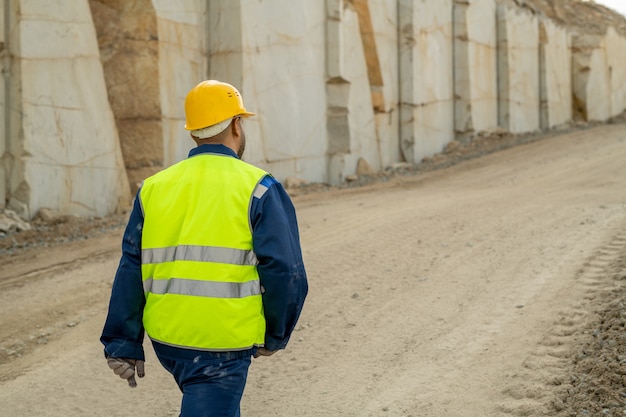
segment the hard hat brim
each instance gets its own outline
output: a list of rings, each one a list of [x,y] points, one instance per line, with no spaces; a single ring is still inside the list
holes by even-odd
[[[240,117],[247,118],[249,117],[256,116],[256,113],[245,111],[247,112],[243,113],[233,116],[233,118],[236,117]],[[199,129],[190,128],[186,123],[184,127],[186,131],[187,130],[191,131],[192,130],[197,130]]]

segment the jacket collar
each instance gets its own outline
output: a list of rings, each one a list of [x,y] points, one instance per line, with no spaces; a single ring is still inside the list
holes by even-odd
[[[224,145],[220,144],[204,144],[190,150],[188,157],[190,157],[206,153],[217,154],[222,154],[226,156],[231,156],[239,159],[234,151],[228,147]]]

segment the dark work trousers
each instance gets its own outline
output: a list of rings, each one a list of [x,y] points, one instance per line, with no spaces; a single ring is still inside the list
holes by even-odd
[[[227,352],[208,352],[176,348],[153,342],[157,357],[166,370],[171,373],[183,394],[180,417],[240,417],[240,404],[246,382],[249,367],[254,350]]]

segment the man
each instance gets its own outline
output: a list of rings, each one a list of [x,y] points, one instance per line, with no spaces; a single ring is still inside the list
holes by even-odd
[[[159,361],[174,377],[183,394],[181,409],[181,417],[240,416],[239,407],[252,357],[268,356],[285,347],[299,317],[308,289],[302,258],[294,206],[280,183],[263,170],[241,161],[245,146],[243,119],[255,115],[245,110],[240,93],[231,85],[210,79],[199,84],[190,91],[185,100],[186,126],[197,145],[186,159],[145,180],[137,194],[122,243],[122,256],[113,284],[108,313],[101,338],[109,367],[132,387],[136,386],[135,376],[144,377],[144,353],[142,345],[144,329],[150,338]]]

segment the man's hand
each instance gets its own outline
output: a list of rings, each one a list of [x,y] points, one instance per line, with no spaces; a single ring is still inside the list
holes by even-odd
[[[143,378],[145,374],[144,363],[145,361],[125,358],[115,358],[109,357],[106,362],[111,370],[122,379],[126,379],[130,387],[136,387],[137,383],[135,379],[135,368],[138,377]]]
[[[275,351],[271,351],[266,348],[262,347],[261,347],[257,349],[255,355],[254,353],[254,358],[257,358],[261,356],[270,356],[277,352]]]

